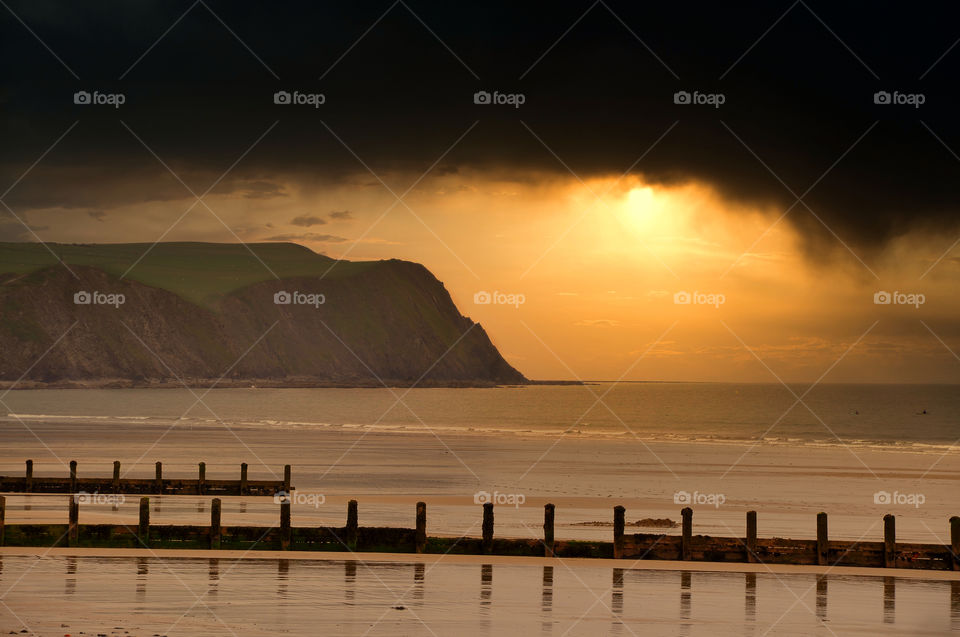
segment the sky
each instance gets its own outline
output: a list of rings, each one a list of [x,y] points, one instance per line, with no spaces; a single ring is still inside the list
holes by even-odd
[[[481,323],[509,362],[531,378],[791,382],[957,382],[960,377],[958,202],[960,127],[955,119],[960,36],[938,6],[843,8],[812,2],[662,7],[613,2],[452,5],[448,3],[388,2],[360,7],[291,2],[278,6],[205,1],[74,4],[11,2],[0,10],[0,54],[10,61],[0,88],[0,240],[74,242],[293,241],[338,259],[402,258],[423,263],[445,284],[462,312]]]

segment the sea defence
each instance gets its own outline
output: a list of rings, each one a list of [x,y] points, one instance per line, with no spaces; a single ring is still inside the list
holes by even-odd
[[[284,481],[256,482],[246,481],[246,466],[241,467],[241,481],[206,481],[203,463],[197,480],[165,480],[159,485],[150,480],[120,480],[119,463],[115,463],[113,479],[81,480],[76,474],[76,463],[71,463],[71,478],[33,479],[29,462],[26,478],[0,477],[0,492],[69,493],[65,500],[66,524],[5,524],[5,498],[0,494],[0,546],[244,550],[332,551],[603,558],[630,560],[670,560],[696,562],[777,564],[893,568],[960,571],[960,517],[949,518],[950,544],[901,543],[896,540],[896,516],[883,516],[883,541],[830,540],[827,513],[817,514],[815,539],[764,538],[759,536],[757,511],[747,511],[743,537],[693,535],[693,509],[682,508],[680,534],[652,533],[626,533],[625,507],[613,507],[612,541],[585,541],[556,539],[554,526],[558,511],[554,504],[545,504],[542,537],[525,538],[495,538],[494,503],[481,505],[481,537],[440,537],[427,535],[427,503],[418,501],[413,512],[414,528],[359,526],[359,501],[349,500],[344,526],[295,527],[290,503],[298,497],[291,483],[290,465],[284,467]],[[272,496],[278,507],[278,526],[233,526],[223,517],[220,497],[210,499],[210,525],[164,525],[151,520],[150,496],[140,497],[139,519],[126,524],[80,524],[81,508],[94,495],[80,487],[103,486],[101,493],[141,493]]]

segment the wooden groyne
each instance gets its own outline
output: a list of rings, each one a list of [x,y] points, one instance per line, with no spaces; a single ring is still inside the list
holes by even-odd
[[[816,515],[816,539],[760,538],[757,533],[757,513],[747,511],[744,537],[720,537],[693,534],[693,510],[683,508],[681,534],[645,533],[625,533],[625,507],[614,507],[612,542],[555,539],[556,506],[545,504],[542,538],[513,539],[494,537],[494,504],[482,505],[481,537],[431,537],[427,535],[427,505],[423,502],[416,503],[414,528],[360,527],[357,500],[349,501],[344,527],[294,527],[292,521],[290,498],[279,495],[279,526],[233,526],[223,519],[220,498],[212,498],[210,525],[158,525],[151,522],[149,497],[141,497],[137,524],[79,524],[84,495],[69,496],[67,524],[4,524],[5,498],[0,495],[0,546],[63,546],[82,547],[340,551],[611,558],[629,560],[673,560],[695,562],[753,563],[922,569],[960,571],[960,517],[949,518],[950,545],[897,542],[894,515],[884,515],[884,539],[880,541],[830,540],[826,512]]]
[[[11,493],[63,494],[84,493],[183,495],[237,495],[268,496],[291,491],[291,465],[284,465],[284,480],[248,480],[248,465],[244,462],[240,467],[240,476],[238,480],[211,479],[206,478],[206,464],[200,461],[196,479],[182,478],[164,478],[162,462],[156,462],[154,479],[139,479],[121,478],[121,464],[118,460],[113,463],[113,472],[111,477],[98,478],[79,475],[77,461],[71,461],[68,477],[38,477],[33,475],[33,460],[26,460],[25,476],[0,476],[0,492]]]

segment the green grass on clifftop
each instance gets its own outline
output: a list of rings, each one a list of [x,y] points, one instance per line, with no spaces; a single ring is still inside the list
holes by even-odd
[[[58,260],[51,251],[69,265],[81,265],[95,267],[117,277],[126,274],[126,278],[148,285],[170,291],[189,301],[202,305],[211,305],[225,295],[252,284],[273,279],[275,274],[281,278],[325,275],[326,279],[351,276],[374,266],[376,262],[340,262],[294,243],[272,243],[238,244],[190,242],[171,242],[152,245],[147,243],[109,244],[66,244],[48,243],[49,250],[39,243],[0,243],[0,273],[27,273],[56,264]]]

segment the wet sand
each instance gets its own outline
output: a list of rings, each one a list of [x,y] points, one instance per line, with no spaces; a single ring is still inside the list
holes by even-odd
[[[918,573],[893,570],[779,566],[769,571],[762,565],[695,565],[678,563],[500,557],[321,554],[246,554],[239,552],[163,552],[0,548],[0,632],[28,630],[38,635],[308,635],[327,634],[360,635],[713,635],[940,635],[960,629],[960,579],[952,573]]]

